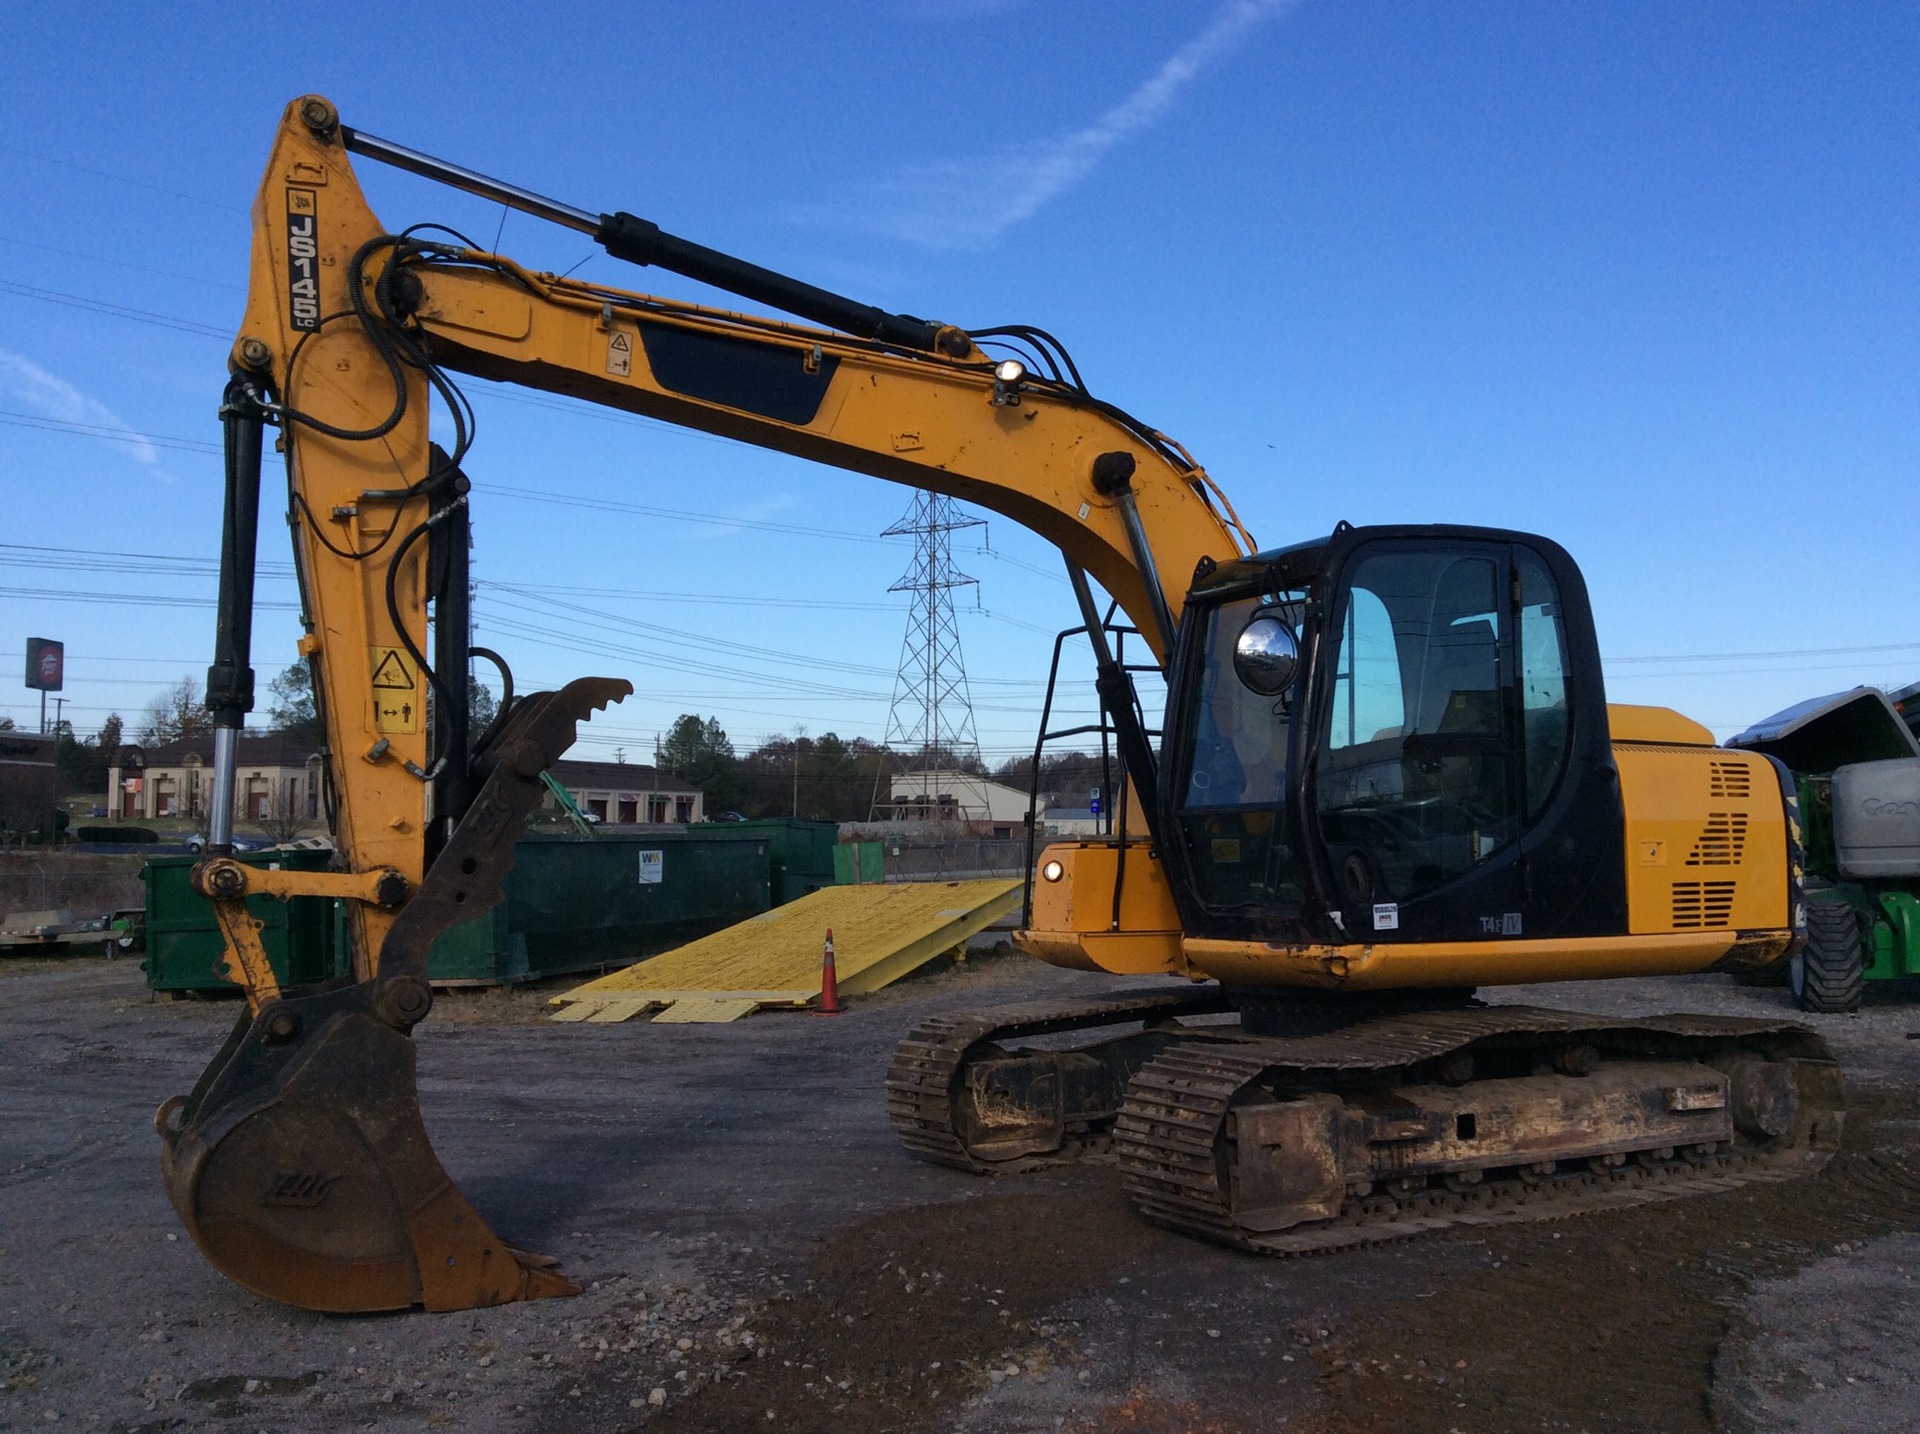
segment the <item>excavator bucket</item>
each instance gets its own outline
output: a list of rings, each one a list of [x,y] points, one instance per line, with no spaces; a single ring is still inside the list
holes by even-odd
[[[433,998],[426,976],[426,952],[439,933],[499,902],[523,817],[541,798],[540,773],[573,742],[576,721],[632,692],[627,682],[584,678],[555,693],[534,694],[518,704],[490,750],[492,771],[462,822],[385,936],[375,978],[273,993],[240,1019],[190,1095],[169,1100],[156,1115],[165,1181],[172,1203],[207,1259],[238,1284],[271,1298],[318,1311],[452,1310],[579,1293],[551,1259],[522,1252],[500,1240],[461,1193],[432,1150],[419,1108],[412,1028],[428,1015]]]
[[[495,1236],[440,1165],[423,1125],[416,1092],[415,1055],[406,1017],[376,981],[285,997],[240,1020],[192,1095],[166,1103],[156,1118],[164,1142],[162,1166],[170,1199],[198,1245],[215,1267],[250,1290],[293,1305],[330,1312],[368,1312],[421,1306],[443,1311],[579,1292],[547,1259],[518,1252]]]

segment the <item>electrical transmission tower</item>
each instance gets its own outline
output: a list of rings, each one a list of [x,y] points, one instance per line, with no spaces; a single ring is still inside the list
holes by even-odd
[[[956,587],[978,586],[977,580],[953,568],[950,537],[956,530],[985,525],[985,520],[956,515],[952,498],[922,490],[908,514],[884,532],[886,536],[914,535],[916,543],[913,567],[888,589],[912,596],[885,739],[885,745],[905,755],[906,765],[895,784],[914,808],[936,815],[941,809],[934,774],[968,756],[978,759],[978,739],[951,594]],[[882,788],[885,772],[878,774],[869,819],[889,814],[894,805]]]

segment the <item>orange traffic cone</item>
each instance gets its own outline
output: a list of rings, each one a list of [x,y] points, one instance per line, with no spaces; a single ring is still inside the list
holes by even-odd
[[[834,940],[833,933],[830,927],[826,933],[824,945],[822,973],[822,988],[820,1002],[814,1014],[827,1015],[838,1015],[842,1010],[838,998]]]

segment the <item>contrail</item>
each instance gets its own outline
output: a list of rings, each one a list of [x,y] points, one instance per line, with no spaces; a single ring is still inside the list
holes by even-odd
[[[157,447],[103,404],[88,396],[72,384],[17,353],[0,348],[0,386],[31,409],[63,422],[122,430],[131,436],[115,440],[155,477],[171,482],[170,476],[162,469]]]
[[[982,155],[907,166],[853,192],[840,204],[805,206],[792,216],[808,224],[854,224],[858,227],[935,249],[982,248],[1088,176],[1115,146],[1152,126],[1170,110],[1182,92],[1207,66],[1234,51],[1260,23],[1290,7],[1297,0],[1228,0],[1199,34],[1183,45],[1127,97],[1084,128],[1059,136]]]

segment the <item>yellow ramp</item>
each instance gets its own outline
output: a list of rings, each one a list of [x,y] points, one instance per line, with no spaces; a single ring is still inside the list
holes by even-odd
[[[619,1022],[663,1007],[655,1021],[728,1022],[763,1006],[803,1007],[820,996],[824,937],[830,928],[835,936],[837,985],[842,996],[872,993],[962,943],[1016,907],[1021,896],[1019,878],[828,887],[692,943],[589,982],[553,999],[555,1021]]]

